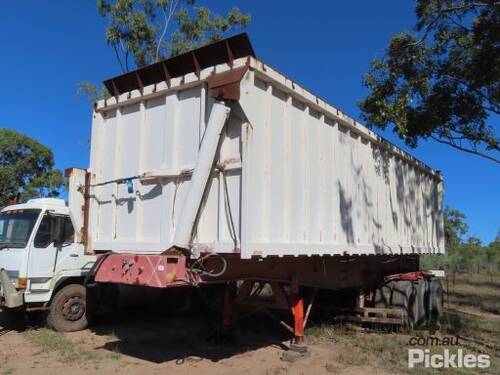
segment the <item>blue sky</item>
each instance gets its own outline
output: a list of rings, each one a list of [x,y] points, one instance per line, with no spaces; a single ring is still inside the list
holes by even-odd
[[[36,138],[54,151],[57,167],[88,166],[88,140],[90,136],[91,108],[86,99],[76,95],[77,82],[84,80],[97,82],[120,73],[119,67],[111,49],[104,42],[105,21],[96,13],[94,0],[0,1],[0,127],[12,128]],[[204,5],[216,4],[214,10],[224,12],[234,5],[252,14],[252,23],[248,31],[258,57],[294,79],[355,118],[359,118],[360,112],[355,103],[366,93],[360,82],[369,65],[370,60],[382,54],[389,38],[398,31],[411,29],[414,22],[413,2],[408,0],[364,1],[262,1],[217,0],[199,2]],[[446,203],[465,212],[472,234],[487,242],[492,240],[500,227],[500,167],[492,162],[468,155],[433,142],[422,142],[417,149],[408,151],[434,168],[442,171],[445,177]],[[388,131],[384,136],[402,147],[401,142]]]

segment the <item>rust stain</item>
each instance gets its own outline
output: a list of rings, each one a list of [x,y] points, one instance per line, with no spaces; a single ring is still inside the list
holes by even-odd
[[[240,83],[243,78],[248,70],[248,66],[242,66],[244,67],[237,68],[218,74],[211,75],[207,80],[210,96],[218,99],[235,100],[239,100],[240,96]]]
[[[166,283],[168,284],[174,282],[176,277],[176,273],[174,269],[173,271],[169,272],[166,273]]]

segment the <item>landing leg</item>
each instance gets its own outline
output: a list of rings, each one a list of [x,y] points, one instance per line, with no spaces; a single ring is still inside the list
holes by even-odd
[[[294,321],[293,326],[293,332],[294,336],[289,350],[282,353],[281,360],[292,362],[308,356],[309,352],[307,347],[304,343],[304,328],[305,324],[304,313],[304,300],[300,292],[299,284],[296,276],[293,276],[291,282],[290,306]]]
[[[292,309],[293,316],[294,320],[294,338],[293,340],[295,344],[299,344],[303,343],[304,339],[304,302],[302,298],[295,298],[292,303],[293,304]]]
[[[292,276],[291,293],[291,308],[294,320],[294,344],[299,344],[303,343],[304,337],[304,300],[300,294],[300,290],[297,278]]]

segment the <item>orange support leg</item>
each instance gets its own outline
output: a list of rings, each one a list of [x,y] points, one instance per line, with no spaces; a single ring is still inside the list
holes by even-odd
[[[300,290],[298,282],[296,275],[292,276],[291,291],[291,308],[294,320],[294,343],[299,344],[303,342],[304,336],[304,301],[300,294]]]
[[[295,340],[294,340],[297,344],[302,342],[304,337],[304,300],[301,298],[296,298],[293,302],[292,311],[294,319],[294,332]]]

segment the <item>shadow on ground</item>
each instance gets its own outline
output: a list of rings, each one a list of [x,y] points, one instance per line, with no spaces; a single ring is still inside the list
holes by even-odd
[[[106,336],[110,339],[102,346],[97,348],[116,352],[139,359],[156,363],[160,363],[174,360],[178,364],[199,359],[207,359],[213,361],[217,361],[250,351],[273,345],[284,350],[289,349],[281,343],[290,338],[290,334],[285,331],[267,317],[256,314],[251,317],[236,321],[230,335],[220,335],[220,329],[221,317],[217,317],[212,313],[202,309],[195,312],[191,311],[183,314],[172,314],[157,312],[144,312],[132,311],[102,318],[92,326],[91,331],[100,336]]]
[[[22,311],[16,311],[0,310],[0,336],[4,335],[12,331],[23,332],[30,328],[43,326],[45,323],[45,315],[39,312],[35,312],[28,314]]]
[[[96,335],[104,338],[105,344],[94,347],[155,363],[174,361],[179,364],[200,359],[217,361],[250,351],[269,346],[275,346],[283,350],[289,349],[281,343],[292,336],[269,317],[258,313],[236,320],[230,335],[220,335],[222,317],[210,310],[198,307],[182,312],[170,312],[145,306],[140,308],[130,308],[111,314],[99,316],[89,329]],[[12,331],[20,332],[44,326],[43,314],[31,315],[1,311],[0,316],[0,336]]]

